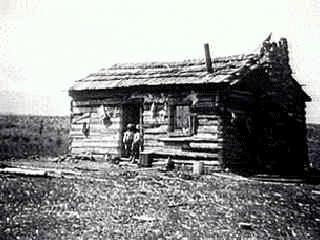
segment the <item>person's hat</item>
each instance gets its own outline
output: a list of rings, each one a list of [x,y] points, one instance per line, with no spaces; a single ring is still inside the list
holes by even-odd
[[[133,129],[134,127],[134,125],[130,123],[128,124],[127,125],[127,129]]]

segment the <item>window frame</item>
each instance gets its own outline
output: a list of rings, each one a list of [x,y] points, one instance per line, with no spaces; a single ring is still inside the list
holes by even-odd
[[[181,137],[192,136],[196,134],[197,124],[197,117],[196,113],[194,113],[193,114],[191,105],[187,103],[177,103],[173,104],[170,104],[168,107],[168,133],[169,137]],[[190,114],[188,119],[189,129],[188,133],[179,132],[175,131],[176,129],[176,116],[177,106],[188,106],[189,108]]]

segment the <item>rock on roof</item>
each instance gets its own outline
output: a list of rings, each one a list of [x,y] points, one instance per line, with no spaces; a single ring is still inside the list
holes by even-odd
[[[240,77],[242,71],[250,66],[256,64],[259,59],[259,54],[248,54],[246,55],[237,55],[226,57],[221,57],[213,59],[212,63],[214,71],[213,73],[208,73],[206,67],[205,59],[191,60],[187,60],[179,62],[161,62],[139,63],[132,64],[128,63],[122,64],[116,64],[110,67],[91,74],[84,78],[76,81],[70,89],[70,92],[76,91],[114,89],[119,88],[126,88],[136,86],[152,86],[167,85],[217,83],[231,82]]]

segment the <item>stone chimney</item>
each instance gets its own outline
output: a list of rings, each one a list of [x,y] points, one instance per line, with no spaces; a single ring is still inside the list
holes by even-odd
[[[260,51],[261,61],[261,63],[265,65],[267,69],[267,71],[272,81],[277,81],[288,78],[289,74],[290,76],[292,72],[289,62],[289,55],[287,39],[282,37],[278,43],[270,41],[270,39],[264,41],[262,47]]]

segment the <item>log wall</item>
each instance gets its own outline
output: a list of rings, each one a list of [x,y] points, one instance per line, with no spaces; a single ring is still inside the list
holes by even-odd
[[[196,127],[196,133],[188,136],[170,136],[169,129],[169,121],[168,116],[161,118],[160,113],[165,108],[164,103],[158,103],[156,107],[157,111],[153,113],[150,108],[145,106],[143,114],[144,132],[144,152],[149,153],[154,153],[159,157],[165,159],[169,157],[173,159],[178,159],[192,162],[192,160],[201,160],[206,162],[213,161],[222,161],[222,136],[221,119],[215,110],[215,108],[217,101],[216,94],[198,94],[196,103],[192,104],[192,112],[196,117],[197,126]],[[183,99],[189,95],[183,93],[179,95],[179,99]],[[178,98],[170,100],[175,101],[179,104]]]
[[[112,98],[104,98],[106,99],[78,100],[72,102],[71,128],[70,135],[72,140],[71,145],[71,153],[76,155],[89,153],[95,155],[103,157],[105,154],[109,154],[119,156],[121,153],[121,139],[122,125],[120,115],[120,99]],[[105,111],[110,118],[109,120],[104,122],[98,114],[98,109],[103,103]],[[85,123],[88,130],[88,135],[84,134],[83,129],[83,124]]]
[[[144,102],[142,114],[143,132],[143,148],[144,152],[151,152],[160,158],[165,159],[169,157],[176,160],[185,161],[201,160],[207,163],[211,161],[215,162],[222,160],[222,134],[221,119],[217,111],[218,98],[216,93],[195,93],[194,91],[166,95],[163,101],[163,94],[148,94],[148,100]],[[72,104],[71,131],[70,135],[72,139],[71,148],[71,154],[78,154],[89,153],[102,156],[106,154],[121,156],[121,142],[123,117],[120,112],[121,104],[126,102],[122,99],[130,99],[130,95],[117,98],[86,99],[74,100]],[[178,104],[186,104],[190,105],[192,114],[196,116],[196,123],[195,132],[191,135],[171,136],[169,132],[169,117],[168,102]],[[106,112],[111,116],[110,123],[106,125],[98,116],[98,108],[103,104]],[[84,122],[88,129],[88,133],[84,135],[83,128]]]

